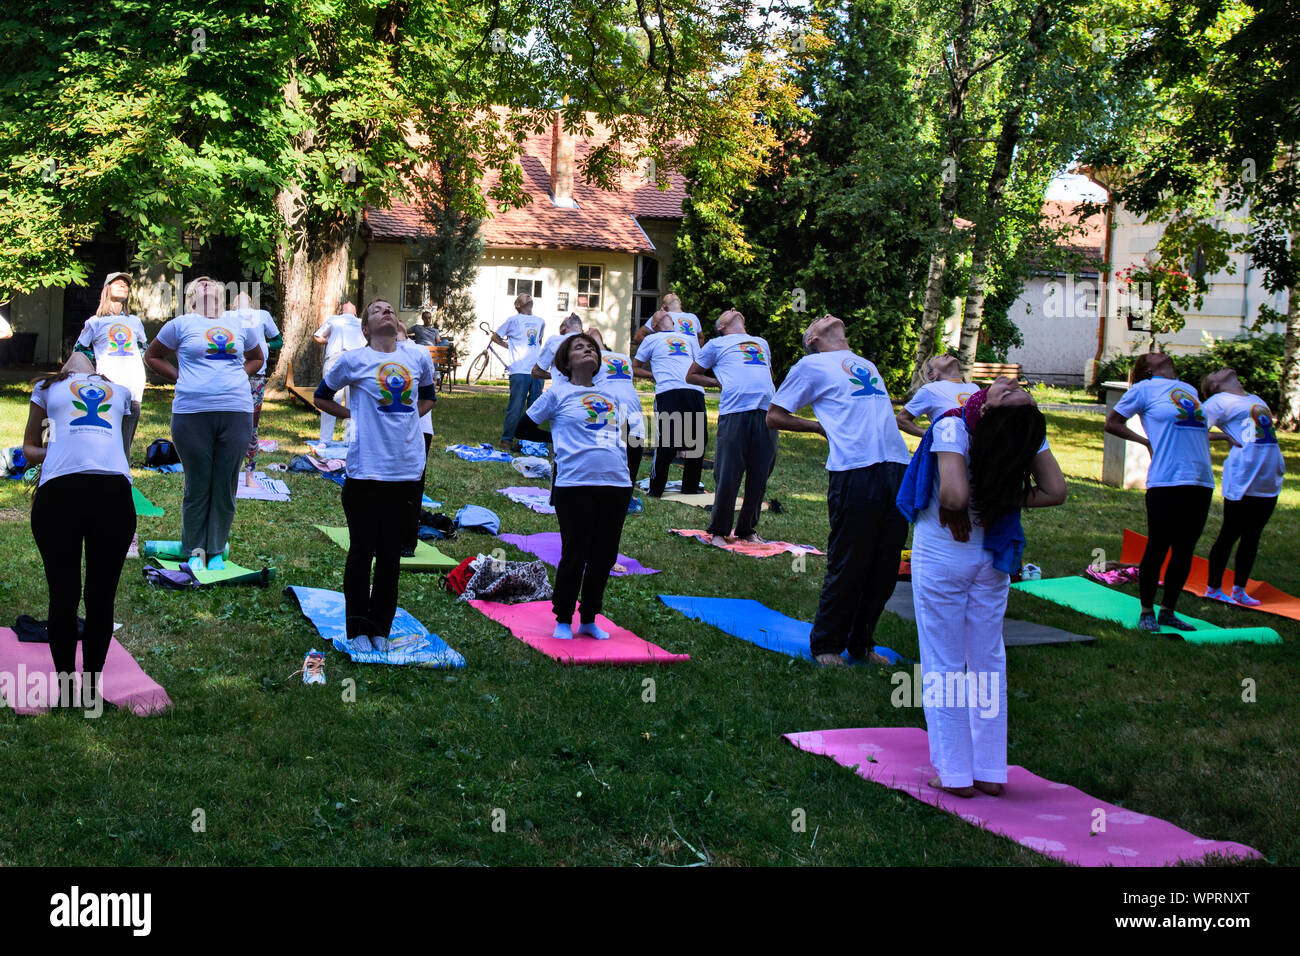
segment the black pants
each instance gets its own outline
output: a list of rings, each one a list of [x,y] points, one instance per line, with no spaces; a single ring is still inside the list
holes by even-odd
[[[708,530],[710,534],[728,536],[732,533],[735,498],[744,478],[744,500],[734,527],[736,535],[743,538],[756,532],[768,479],[774,466],[777,448],[777,432],[766,425],[766,409],[758,409],[724,415],[719,418],[715,444],[714,460],[715,496]]]
[[[1246,588],[1255,561],[1262,532],[1269,520],[1277,503],[1278,497],[1264,497],[1246,496],[1238,501],[1224,500],[1224,517],[1220,532],[1210,551],[1208,586],[1221,589],[1223,577],[1234,545],[1240,538],[1234,569],[1234,584]]]
[[[663,392],[655,397],[656,422],[655,453],[649,492],[652,497],[661,497],[668,479],[669,468],[680,450],[686,461],[683,467],[682,494],[692,494],[700,492],[700,479],[707,442],[707,417],[703,392],[684,388]]]
[[[896,497],[907,466],[893,462],[882,462],[868,467],[829,473],[828,504],[830,527],[826,573],[810,641],[812,655],[849,653],[858,658],[867,658],[874,646],[874,628],[896,585],[901,552],[906,539],[908,525],[896,506]]]
[[[630,479],[635,487],[637,481],[644,452],[642,440],[634,436],[630,436],[628,441],[627,458]]]
[[[413,552],[419,540],[418,534],[422,509],[422,502],[427,472],[427,462],[433,436],[426,433],[424,437],[425,451],[425,465],[422,471],[420,481],[420,493],[414,501],[412,520],[409,526],[409,532],[402,545],[402,550]]]
[[[1162,609],[1174,609],[1189,573],[1196,545],[1205,524],[1213,492],[1212,488],[1188,485],[1147,489],[1145,498],[1148,521],[1148,542],[1139,567],[1139,590],[1142,608],[1153,607],[1161,571],[1166,555],[1171,555],[1164,576],[1164,599],[1161,603]]]
[[[611,570],[617,559],[621,533],[631,495],[631,488],[610,486],[554,487],[553,496],[562,542],[562,549],[553,591],[553,609],[558,623],[570,623],[581,590],[581,623],[592,623],[602,608],[603,595]]]
[[[72,474],[51,479],[38,488],[31,509],[32,532],[43,561],[49,590],[48,629],[51,654],[56,672],[70,674],[76,671],[78,605],[84,594],[85,622],[82,638],[82,667],[85,675],[101,674],[112,637],[115,595],[127,552],[136,529],[136,516],[129,479],[119,475]],[[84,590],[82,579],[83,542],[85,558]]]
[[[350,544],[345,564],[344,585],[347,637],[351,639],[359,635],[388,637],[396,611],[402,544],[409,530],[412,497],[418,506],[421,490],[421,481],[388,481],[362,480],[348,477],[344,484],[341,499],[349,530]],[[371,586],[371,562],[375,566]]]

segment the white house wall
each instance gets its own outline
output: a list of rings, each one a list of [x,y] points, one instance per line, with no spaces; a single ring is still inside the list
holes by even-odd
[[[1018,327],[1024,339],[1024,346],[1009,349],[1007,361],[1020,364],[1030,381],[1042,381],[1052,384],[1084,384],[1085,365],[1097,354],[1098,298],[1087,294],[1087,289],[1098,290],[1098,279],[1083,279],[1073,276],[1031,276],[1008,312],[1008,319]]]

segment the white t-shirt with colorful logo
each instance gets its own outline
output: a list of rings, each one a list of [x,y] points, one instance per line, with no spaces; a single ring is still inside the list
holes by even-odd
[[[1214,487],[1207,426],[1197,391],[1193,386],[1176,379],[1154,377],[1131,385],[1113,408],[1126,420],[1137,414],[1153,447],[1146,483],[1147,488],[1190,486]]]
[[[361,329],[361,320],[359,316],[343,313],[329,316],[315,334],[326,339],[325,362],[329,362],[346,351],[366,347],[366,341]]]
[[[698,336],[702,331],[702,323],[694,313],[668,311],[667,313],[674,321],[676,331],[685,335]],[[651,328],[653,315],[645,320],[643,324],[647,329]]]
[[[765,339],[747,334],[731,334],[710,339],[699,352],[696,362],[701,368],[712,371],[722,387],[718,415],[768,409],[775,391],[771,374],[771,350]]]
[[[636,389],[631,359],[627,354],[610,351],[603,351],[601,365],[593,379],[594,383],[598,388],[613,393],[615,398],[626,403],[636,411],[633,434],[644,437],[645,430],[640,397]]]
[[[407,338],[398,342],[398,348],[409,352],[413,357],[412,361],[419,363],[419,355],[422,354],[432,362],[432,357],[429,353],[427,347]],[[432,410],[419,418],[422,434],[432,436],[434,432],[432,420]]]
[[[1207,426],[1220,428],[1242,445],[1231,448],[1224,462],[1222,472],[1222,492],[1225,499],[1238,501],[1245,497],[1275,497],[1281,492],[1285,470],[1284,461],[1276,437],[1276,422],[1267,404],[1255,395],[1241,395],[1220,392],[1206,400],[1202,406]]]
[[[847,349],[805,356],[791,369],[772,400],[773,404],[793,414],[808,404],[828,436],[829,452],[826,467],[828,471],[846,471],[887,461],[908,464],[910,455],[898,429],[889,396],[878,371],[872,363]]]
[[[927,417],[932,423],[947,411],[964,406],[965,402],[976,392],[980,390],[980,386],[964,382],[936,381],[924,384],[904,406],[904,410],[916,418]]]
[[[533,315],[515,314],[505,320],[497,330],[496,334],[507,342],[509,355],[509,374],[531,374],[533,367],[537,364],[543,342],[545,325],[542,319]]]
[[[233,321],[226,315],[214,319],[191,313],[169,320],[159,331],[156,341],[177,353],[178,375],[172,407],[173,415],[217,411],[252,412],[253,407],[248,378],[244,368],[245,352],[248,348],[242,323]]]
[[[324,384],[335,391],[349,387],[349,407],[354,425],[347,460],[347,474],[349,478],[383,481],[417,481],[424,471],[426,454],[417,406],[419,388],[434,384],[433,364],[427,350],[404,347],[400,345],[394,352],[380,352],[368,347],[344,352],[324,374]]]
[[[231,322],[240,321],[246,331],[246,347],[251,349],[255,343],[262,349],[263,361],[256,374],[265,374],[269,355],[268,340],[275,339],[280,334],[270,313],[264,310],[244,309],[228,311],[221,317]]]
[[[93,316],[87,319],[76,343],[84,348],[92,348],[95,356],[96,371],[130,390],[133,401],[142,402],[146,379],[142,353],[148,340],[139,317],[129,314],[104,316]]]
[[[109,382],[97,376],[73,376],[58,382],[38,385],[32,392],[31,402],[45,410],[47,451],[40,473],[40,485],[62,475],[82,473],[123,475],[130,481],[130,472],[122,441],[122,419],[130,413],[131,393],[124,384]]]
[[[566,340],[579,333],[575,332],[552,335],[547,338],[539,352],[536,365],[545,371],[549,371],[553,382],[564,382],[569,380],[559,369],[554,366],[554,359],[560,345]]]
[[[655,394],[680,389],[691,389],[702,393],[704,389],[700,386],[687,383],[685,377],[691,366],[699,355],[699,344],[693,335],[686,335],[676,331],[652,333],[641,342],[636,355],[636,360],[649,366],[655,380]]]
[[[562,381],[546,391],[525,412],[537,425],[550,421],[556,466],[555,487],[572,487],[597,485],[627,487],[631,485],[627,462],[626,446],[621,437],[620,423],[625,423],[630,430],[640,413],[639,404],[635,409],[610,390],[598,385],[588,388]]]

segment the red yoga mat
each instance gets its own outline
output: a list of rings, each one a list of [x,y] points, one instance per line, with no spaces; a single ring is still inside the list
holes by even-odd
[[[1109,804],[1068,785],[1045,780],[1018,766],[1008,766],[1008,781],[1002,796],[956,797],[926,785],[936,773],[930,764],[927,733],[919,728],[869,728],[828,730],[784,735],[785,739],[801,750],[830,757],[839,764],[854,770],[861,778],[899,791],[1045,855],[1080,866],[1161,866],[1203,859],[1211,854],[1240,859],[1258,859],[1261,853],[1243,844],[1202,839],[1163,820]]]
[[[1234,604],[1230,606],[1267,613],[1295,620],[1300,620],[1300,599],[1290,595],[1266,583],[1251,579],[1245,587],[1246,593],[1262,603],[1257,607],[1247,607]],[[1147,537],[1125,528],[1123,536],[1121,563],[1139,565],[1147,543]],[[1184,590],[1198,597],[1203,597],[1208,583],[1208,560],[1195,555]],[[1224,591],[1231,593],[1232,571],[1230,567],[1224,574]],[[1161,571],[1162,581],[1168,562],[1167,556]]]
[[[571,624],[575,634],[573,640],[558,640],[551,637],[556,624],[550,601],[527,602],[511,605],[472,599],[469,604],[491,619],[507,627],[515,637],[544,654],[564,664],[581,665],[632,665],[648,663],[660,664],[689,661],[689,655],[670,653],[640,638],[629,630],[620,627],[602,615],[596,615],[596,624],[611,635],[609,640],[599,640],[576,634],[580,621],[576,612]]]
[[[138,716],[147,716],[160,713],[172,707],[172,703],[165,690],[148,676],[128,651],[114,637],[110,643],[102,679],[102,692],[106,702]],[[48,644],[20,642],[12,629],[0,627],[0,699],[20,714],[29,715],[48,711],[48,704],[37,704],[28,699],[28,678],[33,675],[42,675],[38,682],[47,686],[53,665]],[[77,667],[82,665],[82,651],[79,644],[77,651]]]

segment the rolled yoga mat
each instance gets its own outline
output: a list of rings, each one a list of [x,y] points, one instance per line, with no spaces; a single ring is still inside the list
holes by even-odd
[[[53,665],[48,644],[21,642],[11,628],[0,628],[0,698],[19,714],[43,713],[49,709],[47,697],[43,703],[38,699],[29,681],[32,675],[46,675],[37,682],[47,686]],[[106,702],[138,716],[147,716],[160,713],[173,706],[164,688],[147,675],[127,650],[113,637],[105,662],[101,690]],[[78,643],[76,661],[79,669],[82,664],[82,648]]]
[[[180,561],[187,560],[190,556],[183,551],[180,541],[170,540],[146,540],[140,548],[141,556],[167,559],[173,561]],[[229,556],[229,543],[222,552],[223,559]]]
[[[1251,579],[1245,586],[1246,594],[1262,602],[1257,608],[1233,603],[1229,606],[1267,613],[1300,621],[1300,599],[1286,593],[1264,582]],[[1208,560],[1194,555],[1191,569],[1183,590],[1203,599],[1208,582],[1209,571]],[[1125,528],[1123,535],[1121,562],[1134,565],[1139,564],[1147,543],[1147,537]],[[1235,579],[1230,566],[1225,572],[1223,580],[1225,592],[1230,593]],[[1161,570],[1162,580],[1169,561],[1168,555]]]
[[[404,557],[400,560],[400,569],[408,571],[434,571],[454,569],[461,562],[457,559],[448,557],[435,547],[424,541],[418,541],[415,550],[415,556],[410,558]],[[315,525],[317,529],[324,533],[334,543],[346,551],[350,545],[350,536],[346,527],[335,527]]]
[[[501,540],[534,555],[551,566],[558,567],[561,551],[561,535],[557,532],[542,532],[529,535],[503,534],[497,535]],[[624,570],[612,569],[610,577],[618,577],[628,575],[644,575],[661,573],[657,569],[647,568],[634,559],[620,553],[616,560],[616,565],[621,565]]]
[[[757,600],[660,594],[659,598],[664,604],[688,617],[702,622],[764,649],[811,660],[810,640],[811,624],[791,618],[767,607]],[[907,660],[884,645],[876,645],[874,649],[893,664]],[[846,650],[843,655],[846,660],[853,661]]]
[[[165,515],[164,509],[152,503],[133,484],[132,491],[133,502],[137,516],[144,517],[160,517]]]
[[[1004,646],[1026,646],[1075,642],[1089,643],[1096,640],[1095,636],[1077,634],[1057,628],[1019,620],[1004,618],[1002,628]],[[887,610],[909,621],[915,621],[914,601],[911,582],[900,581],[886,606]]]
[[[465,667],[465,659],[406,611],[398,607],[389,633],[390,651],[386,654],[354,653],[347,645],[345,595],[331,590],[290,585],[284,592],[295,600],[301,610],[322,637],[330,642],[336,650],[346,654],[356,663],[376,663],[452,669]]]
[[[1136,630],[1141,608],[1140,599],[1080,576],[1018,582],[1010,587],[1102,620],[1111,621]],[[1180,612],[1178,616],[1194,626],[1197,630],[1185,632],[1166,627],[1159,632],[1164,636],[1180,638],[1189,643],[1200,644],[1251,643],[1274,644],[1283,642],[1276,631],[1266,627],[1256,627],[1224,629],[1205,621],[1193,618]]]
[[[550,601],[528,602],[510,605],[473,599],[469,604],[491,619],[503,625],[519,640],[563,664],[584,665],[631,665],[647,663],[661,664],[688,661],[690,655],[672,654],[617,625],[602,615],[597,614],[595,623],[611,635],[610,640],[598,640],[576,634],[580,621],[576,611],[571,623],[576,636],[571,640],[556,640],[552,636],[556,621]]]
[[[936,773],[930,763],[927,733],[917,727],[826,730],[782,735],[792,745],[810,753],[827,756],[864,779],[906,793],[975,826],[1006,837],[1045,856],[1081,866],[1162,866],[1201,861],[1212,854],[1242,860],[1261,858],[1260,852],[1243,844],[1202,839],[1163,820],[1109,804],[1068,785],[1045,780],[1018,766],[1009,766],[1005,792],[998,798],[979,793],[970,798],[956,797],[926,785]],[[1099,821],[1104,821],[1105,829],[1093,832]]]

